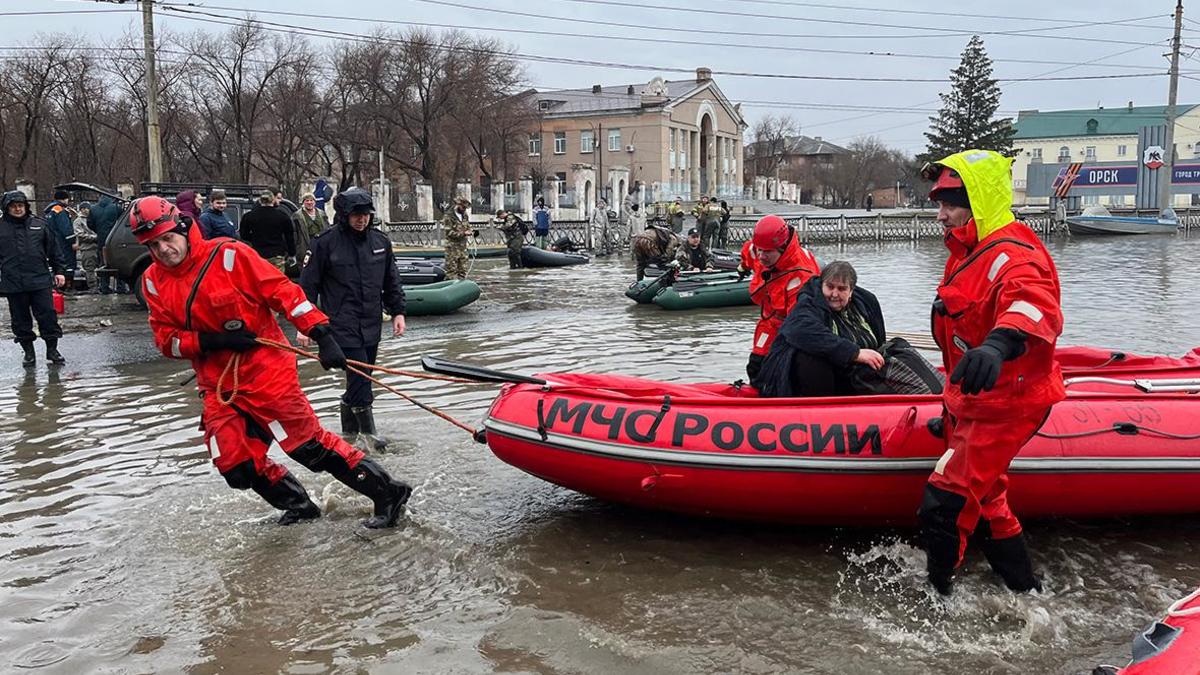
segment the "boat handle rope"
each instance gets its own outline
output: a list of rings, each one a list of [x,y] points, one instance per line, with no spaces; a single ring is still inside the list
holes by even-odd
[[[1059,434],[1049,433],[1040,431],[1034,434],[1044,438],[1058,440],[1073,439],[1112,433],[1123,435],[1135,435],[1143,433],[1173,440],[1200,440],[1200,434],[1179,434],[1152,428],[1129,422],[1115,422],[1112,426],[1078,432]]]
[[[377,370],[388,373],[426,379],[465,383],[473,382],[452,377],[405,371],[377,366],[354,360],[347,360],[346,370],[357,374],[425,411],[451,423],[475,436],[476,429],[449,414],[408,395],[369,374],[368,370]],[[227,406],[231,405],[238,395],[241,354],[236,352],[229,360],[217,381],[217,396],[220,403]],[[261,345],[278,349],[306,358],[319,361],[318,355],[286,343],[279,342],[260,337],[255,340]],[[224,392],[224,382],[232,371],[232,385],[227,396]]]
[[[1157,380],[1144,378],[1131,380],[1102,377],[1081,376],[1064,380],[1064,386],[1069,387],[1076,384],[1085,384],[1089,383],[1131,387],[1135,388],[1145,393],[1164,392],[1200,392],[1200,378],[1164,379]]]
[[[1200,588],[1190,594],[1174,602],[1167,610],[1167,616],[1174,617],[1187,616],[1200,614],[1200,606],[1194,607],[1187,609],[1181,609],[1184,605],[1193,600],[1200,597]]]

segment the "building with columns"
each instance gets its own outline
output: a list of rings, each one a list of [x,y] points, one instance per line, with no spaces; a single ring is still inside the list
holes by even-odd
[[[746,127],[738,106],[730,102],[720,90],[707,68],[698,68],[694,79],[668,81],[657,77],[647,83],[612,86],[596,85],[588,89],[533,92],[531,99],[537,110],[537,127],[530,130],[523,174],[545,177],[546,191],[555,190],[559,207],[577,210],[581,215],[590,213],[599,197],[607,198],[610,208],[619,203],[630,187],[640,182],[645,192],[640,197],[645,203],[682,197],[691,201],[703,194],[725,198],[740,195],[743,176],[743,133]],[[507,194],[515,194],[521,177],[505,177]]]

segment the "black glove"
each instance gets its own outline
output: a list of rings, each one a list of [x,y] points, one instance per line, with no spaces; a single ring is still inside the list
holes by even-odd
[[[318,355],[320,363],[324,369],[328,370],[336,368],[345,369],[347,365],[346,356],[336,341],[329,324],[318,324],[309,333],[309,337],[317,341],[319,349]]]
[[[744,280],[747,275],[748,277],[749,271],[745,270],[740,264],[736,269],[738,282]]]
[[[200,348],[202,352],[211,352],[225,350],[229,350],[237,352],[244,352],[258,346],[255,333],[243,327],[218,333],[212,332],[200,332],[199,337]]]
[[[478,238],[480,233],[478,229],[474,229],[473,231],[472,229],[472,236]]]
[[[765,360],[765,357],[761,355],[752,353],[749,358],[746,368],[746,371],[752,385],[760,371]]]
[[[1002,328],[991,331],[981,346],[967,351],[954,370],[949,381],[953,384],[962,383],[962,393],[969,395],[992,390],[999,376],[1002,363],[1020,356],[1026,350],[1025,341],[1027,336],[1019,330]]]

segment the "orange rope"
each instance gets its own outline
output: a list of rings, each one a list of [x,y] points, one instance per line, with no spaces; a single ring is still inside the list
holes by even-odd
[[[471,426],[436,408],[421,402],[372,376],[362,369],[376,369],[390,373],[437,380],[456,382],[474,382],[457,378],[402,371],[380,367],[353,360],[347,360],[347,370],[357,374],[424,410],[447,421],[472,434],[476,431]],[[218,379],[217,386],[218,401],[224,405],[231,405],[238,393],[239,382],[238,371],[241,360],[241,353],[235,353],[230,359]],[[319,361],[318,355],[291,345],[263,338],[255,338],[259,344],[291,352],[304,357]],[[232,370],[232,387],[227,398],[222,392],[224,381]]]
[[[350,365],[390,374],[415,378],[451,382],[465,384],[481,384],[477,381],[453,377],[420,372],[389,368],[383,366],[370,364],[354,360],[347,359],[347,363]],[[319,359],[318,355],[286,343],[278,342],[263,338],[256,338],[260,344],[291,352],[297,355],[312,359]]]
[[[216,387],[216,392],[218,400],[221,404],[227,406],[231,405],[238,394],[239,382],[239,377],[238,372],[240,368],[241,354],[235,352],[230,359],[218,379]],[[230,391],[227,399],[223,392],[223,384],[227,376],[232,371],[233,378],[232,388]]]

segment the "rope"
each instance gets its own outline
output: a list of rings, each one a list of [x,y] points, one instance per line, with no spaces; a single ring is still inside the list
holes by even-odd
[[[474,435],[475,431],[473,427],[434,407],[417,400],[369,374],[367,370],[376,369],[388,373],[418,378],[463,383],[475,382],[451,377],[380,367],[353,360],[347,360],[346,370],[364,378],[420,408]],[[239,381],[238,371],[241,363],[241,353],[235,353],[227,363],[217,381],[217,400],[223,405],[231,405],[238,395]],[[263,338],[255,338],[259,344],[290,352],[303,357],[319,361],[318,355],[291,345]],[[232,373],[232,386],[227,397],[223,392],[225,379]]]
[[[442,381],[465,384],[481,384],[477,381],[416,371],[410,371],[385,367],[348,359],[346,363],[361,368],[365,368],[390,374],[415,378]],[[291,352],[299,356],[312,359],[319,359],[318,355],[286,343],[278,342],[263,338],[257,338],[257,342],[264,345]]]
[[[241,357],[241,353],[235,353],[226,365],[218,379],[216,387],[216,392],[218,400],[223,406],[230,406],[238,394],[239,382],[239,377],[238,372],[240,368]],[[223,383],[232,370],[233,385],[227,399],[223,393]]]

